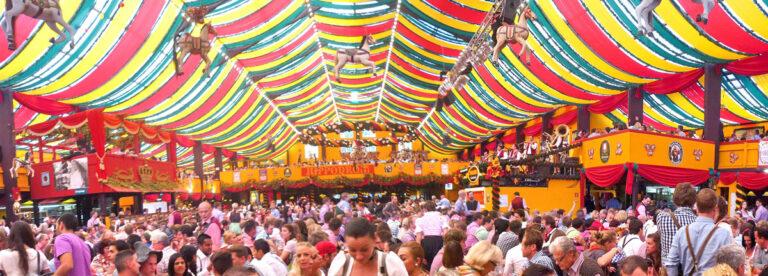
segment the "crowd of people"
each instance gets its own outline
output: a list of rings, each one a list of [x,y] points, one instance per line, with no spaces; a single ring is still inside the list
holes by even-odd
[[[47,218],[39,225],[18,221],[7,227],[0,224],[0,270],[5,275],[349,275],[686,275],[768,275],[768,211],[759,200],[755,209],[744,206],[728,217],[726,201],[709,188],[696,189],[687,183],[676,186],[673,198],[675,209],[658,207],[646,196],[636,205],[624,209],[620,203],[601,209],[584,208],[580,209],[543,211],[530,210],[519,194],[510,200],[510,208],[498,212],[481,210],[473,196],[460,192],[457,200],[452,202],[444,196],[425,200],[412,198],[402,202],[395,196],[383,201],[356,200],[344,192],[336,203],[328,197],[317,203],[304,197],[278,205],[273,202],[223,205],[219,202],[203,202],[194,208],[176,210],[171,207],[167,213],[127,217],[121,214],[101,218],[97,212],[81,227],[73,214],[65,214],[55,219]]]

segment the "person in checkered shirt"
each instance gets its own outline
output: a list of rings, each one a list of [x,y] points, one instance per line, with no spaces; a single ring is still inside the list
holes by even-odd
[[[690,183],[680,183],[675,188],[673,196],[673,201],[677,208],[672,212],[661,212],[657,217],[658,232],[660,233],[661,239],[661,253],[662,259],[665,259],[670,250],[673,238],[677,230],[691,223],[696,219],[696,215],[693,210],[693,206],[696,201],[696,191]]]

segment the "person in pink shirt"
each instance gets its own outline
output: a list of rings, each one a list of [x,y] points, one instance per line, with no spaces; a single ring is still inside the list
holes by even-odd
[[[222,230],[220,222],[216,218],[212,216],[212,207],[210,203],[206,201],[203,202],[198,205],[198,213],[200,217],[201,221],[199,226],[204,233],[211,237],[212,242],[214,251],[218,250],[221,246],[222,242]]]
[[[475,233],[482,225],[483,216],[480,213],[476,213],[472,215],[472,221],[467,227],[467,232],[466,230],[467,235],[466,244],[466,248],[471,248],[474,244],[478,242],[478,240],[476,236],[475,237]]]
[[[242,241],[243,239],[243,245],[250,248],[253,246],[254,238],[256,234],[257,230],[256,223],[254,220],[246,220],[242,225],[243,236]]]

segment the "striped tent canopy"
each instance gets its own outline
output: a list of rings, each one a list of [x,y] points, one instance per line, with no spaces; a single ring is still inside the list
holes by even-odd
[[[662,0],[651,14],[654,31],[651,36],[639,35],[640,18],[636,11],[643,1],[538,0],[530,2],[529,7],[536,19],[526,24],[530,31],[527,42],[532,52],[530,65],[517,55],[522,47],[517,44],[504,48],[496,65],[489,60],[474,65],[467,84],[452,90],[457,99],[450,107],[430,113],[416,131],[429,147],[439,151],[454,151],[472,146],[512,127],[564,106],[587,105],[624,96],[623,103],[604,115],[615,121],[627,121],[626,93],[634,87],[644,91],[644,122],[659,130],[671,130],[680,125],[690,129],[704,127],[704,86],[703,69],[706,64],[717,64],[722,70],[722,97],[721,120],[725,125],[767,120],[768,73],[742,75],[729,71],[727,65],[737,61],[760,60],[764,69],[768,63],[765,54],[768,49],[768,0],[747,1],[729,0],[715,1],[706,25],[696,19],[703,11],[702,4],[687,0]],[[658,83],[671,83],[687,77],[694,78],[691,85],[668,91],[660,91]]]
[[[695,20],[703,6],[690,0],[663,0],[653,13],[653,36],[637,36],[639,18],[634,11],[642,0],[613,1],[536,0],[529,5],[537,20],[528,23],[531,64],[524,64],[516,55],[521,45],[505,47],[497,64],[488,60],[474,66],[466,85],[451,90],[457,101],[439,111],[434,110],[443,71],[450,71],[474,35],[490,36],[477,31],[495,2],[491,0],[220,0],[86,1],[60,0],[61,18],[76,30],[72,38],[53,45],[48,41],[58,35],[42,21],[26,16],[16,17],[14,35],[18,49],[10,51],[6,39],[0,39],[0,88],[85,109],[96,108],[169,131],[184,137],[258,159],[267,159],[280,155],[297,142],[301,131],[325,123],[371,121],[411,124],[428,147],[443,153],[469,147],[509,128],[563,106],[590,104],[625,94],[628,89],[700,70],[707,63],[724,64],[757,56],[768,50],[768,1],[717,0],[706,25]],[[703,125],[703,79],[673,93],[645,93],[645,119],[659,128],[681,125],[692,128]],[[765,75],[738,75],[723,68],[723,122],[730,124],[768,119]],[[207,11],[203,21],[213,26],[210,51],[205,54],[211,65],[206,75],[204,59],[198,53],[174,59],[180,34],[199,32],[199,25],[191,24],[190,10],[200,8]],[[346,64],[337,79],[332,76],[338,49],[357,48],[366,34],[377,40],[370,48],[370,59],[375,65],[375,76],[360,64]],[[14,108],[17,129],[52,118],[18,103]],[[178,147],[179,164],[191,164],[192,149]],[[165,155],[160,145],[143,145],[144,153],[158,157]],[[626,106],[605,114],[617,120],[626,120]],[[177,63],[184,74],[177,74]]]
[[[296,143],[301,130],[317,125],[345,121],[383,121],[417,123],[434,100],[440,71],[449,70],[492,5],[489,1],[467,0],[274,0],[270,1],[228,0],[87,1],[59,0],[63,19],[76,30],[72,39],[54,45],[48,41],[57,34],[42,21],[23,15],[15,19],[15,38],[18,49],[10,51],[6,39],[0,39],[0,88],[75,106],[81,109],[104,108],[106,112],[175,132],[190,139],[259,159],[275,157]],[[207,8],[204,22],[211,24],[216,34],[210,39],[211,49],[205,56],[211,61],[208,77],[203,71],[205,64],[200,55],[194,54],[174,60],[180,34],[195,32],[190,9]],[[343,48],[357,48],[364,35],[372,35],[377,41],[371,48],[370,60],[376,63],[377,78],[358,64],[348,64],[340,73],[341,83],[335,82],[332,75],[336,51]],[[23,105],[15,104],[15,128],[20,128],[53,118]],[[143,153],[164,158],[164,146],[144,144]],[[191,164],[192,150],[178,146],[179,164]],[[184,74],[176,75],[176,61]]]

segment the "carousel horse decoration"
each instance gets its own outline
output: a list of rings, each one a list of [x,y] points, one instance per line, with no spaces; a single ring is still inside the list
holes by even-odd
[[[377,76],[375,63],[370,60],[370,46],[376,42],[375,38],[371,35],[364,35],[362,38],[358,48],[346,48],[337,50],[335,58],[334,77],[337,82],[341,83],[341,79],[339,76],[339,71],[344,67],[346,63],[355,63],[364,65],[369,67],[374,77]]]
[[[188,54],[195,54],[200,55],[206,65],[202,72],[208,77],[210,73],[211,61],[208,57],[208,53],[211,48],[210,38],[217,34],[211,24],[205,21],[205,16],[224,1],[220,1],[212,6],[194,7],[187,8],[186,14],[191,20],[192,28],[191,32],[182,34],[178,33],[174,38],[174,62],[176,66],[176,72],[178,76],[183,74],[181,67],[182,62],[180,62],[183,57]],[[186,28],[190,22],[186,22],[180,28],[180,30]],[[178,48],[179,52],[175,53]]]
[[[521,44],[522,48],[518,55],[521,59],[524,53],[525,54],[526,60],[526,64],[530,65],[530,50],[526,40],[530,34],[530,30],[528,27],[528,20],[537,20],[537,17],[527,5],[523,5],[521,14],[522,16],[513,26],[505,22],[502,22],[501,26],[496,29],[495,34],[496,43],[493,49],[493,61],[494,63],[498,62],[498,55],[508,41],[512,44]]]
[[[653,18],[652,11],[660,4],[662,0],[643,0],[637,7],[635,10],[636,15],[639,19],[639,29],[638,36],[642,36],[646,35],[651,37],[654,30],[653,25]],[[708,24],[708,16],[715,4],[715,0],[691,0],[695,2],[703,5],[703,12],[696,17],[696,21],[704,24]]]
[[[13,165],[10,170],[11,176],[14,179],[18,177],[18,169],[22,167],[26,168],[26,169],[30,178],[34,176],[34,170],[32,167],[32,163],[31,156],[30,152],[26,152],[23,160],[16,158],[13,159]]]
[[[14,22],[16,17],[22,14],[26,15],[30,17],[42,20],[55,32],[59,35],[56,39],[52,38],[49,41],[53,44],[63,42],[67,37],[57,25],[61,25],[70,37],[70,48],[75,47],[73,42],[75,30],[63,19],[61,9],[57,0],[6,0],[3,20],[0,24],[6,36],[9,50],[14,51],[17,47],[14,36]]]

